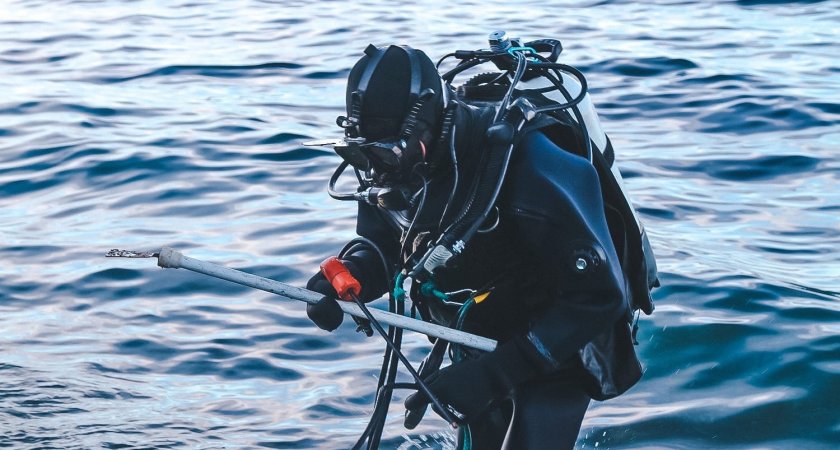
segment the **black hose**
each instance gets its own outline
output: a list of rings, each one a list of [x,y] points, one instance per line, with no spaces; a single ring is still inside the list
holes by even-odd
[[[397,372],[397,360],[390,346],[386,345],[383,361],[378,381],[377,392],[385,396],[380,401],[380,394],[375,398],[374,409],[368,424],[352,448],[356,450],[361,450],[366,442],[368,442],[367,449],[374,449],[378,447],[391,396],[391,392],[382,391],[383,387],[389,382],[393,382]],[[379,246],[369,239],[363,237],[359,237],[347,243],[338,254],[339,259],[355,248],[365,246],[374,250],[382,263],[386,289],[391,284],[391,276],[387,259]],[[395,327],[389,327],[387,339],[394,343],[394,347],[399,349],[401,345],[402,330]],[[401,314],[404,306],[396,302],[389,289],[389,311]]]
[[[451,83],[452,79],[457,75],[468,69],[484,63],[490,61],[490,58],[477,58],[475,59],[467,60],[460,63],[454,68],[442,75],[441,78],[448,83]]]
[[[398,349],[396,343],[386,338],[386,343],[394,352],[418,384],[418,390],[424,394],[436,408],[440,409],[446,421],[451,424],[457,424],[457,421],[440,402],[434,394],[423,381],[410,363]],[[353,300],[359,307],[373,326],[382,337],[387,337],[386,333],[379,323],[372,315],[366,305],[355,295],[351,291],[350,295]]]
[[[483,152],[479,167],[481,167],[479,175],[472,185],[471,194],[460,214],[447,229],[439,242],[448,248],[459,239],[466,243],[481,225],[490,212],[501,189],[513,149],[513,142],[509,142],[503,151],[498,151],[500,143],[491,143],[490,151]],[[518,58],[517,68],[505,97],[500,106],[494,119],[494,123],[501,122],[516,86],[525,72],[529,63],[525,57],[517,54]],[[518,131],[524,121],[514,126],[514,131]]]
[[[328,194],[334,199],[343,201],[352,200],[356,200],[356,199],[353,193],[340,193],[335,190],[335,185],[338,179],[350,164],[346,161],[342,161],[342,162],[336,169],[330,179],[328,183]]]
[[[449,144],[449,148],[453,169],[453,183],[447,202],[441,215],[441,218],[438,225],[438,231],[442,227],[446,216],[449,210],[449,207],[453,201],[458,188],[459,178],[459,170],[457,157],[454,145],[457,127],[453,124]]]
[[[593,158],[592,142],[584,119],[577,103],[574,103],[571,107],[565,109],[571,109],[581,129],[583,135],[581,138],[586,158],[591,162]],[[570,92],[563,86],[561,74],[558,79],[548,76],[546,76],[569,103],[573,103]],[[581,92],[578,96],[578,98],[586,97],[585,96],[587,92],[586,90],[585,79],[581,78],[582,83],[581,88]]]
[[[377,388],[377,392],[382,391],[381,398],[376,399],[374,413],[371,419],[373,426],[368,445],[368,449],[373,450],[378,450],[393,392],[393,389],[385,387],[393,384],[396,378],[398,370],[398,358],[403,355],[400,353],[402,334],[402,329],[390,326],[387,335],[386,342],[393,343],[393,347],[389,345],[387,346],[384,358],[383,366]],[[381,332],[381,326],[374,319],[371,324]],[[398,304],[397,313],[402,314],[401,304]]]
[[[398,369],[398,362],[402,362],[415,380],[418,391],[422,392],[444,416],[449,423],[456,423],[456,420],[440,402],[423,381],[400,350],[403,330],[390,325],[387,333],[372,315],[365,304],[356,296],[351,294],[355,303],[359,306],[371,325],[386,340],[386,350],[377,388],[377,394],[373,413],[368,425],[352,449],[360,449],[364,442],[368,441],[367,448],[371,450],[378,449],[387,416],[387,412],[392,396],[394,383]],[[373,249],[379,256],[384,268],[386,282],[386,286],[390,285],[391,276],[385,255],[377,245],[369,239],[361,237],[349,242],[339,253],[338,258],[343,257],[346,253],[360,245],[366,245]],[[389,311],[404,315],[404,304],[396,301],[391,290],[389,290]]]
[[[517,52],[517,65],[516,70],[507,91],[500,104],[494,118],[494,123],[498,122],[506,112],[516,86],[524,75],[529,64],[526,58]]]
[[[483,154],[479,165],[482,169],[478,178],[474,181],[467,201],[461,212],[440,238],[439,243],[451,249],[453,244],[459,240],[465,243],[474,235],[488,215],[501,189],[513,149],[514,144],[512,141],[504,152],[499,152],[491,147],[491,155]],[[528,69],[543,72],[543,76],[550,79],[567,100],[566,104],[544,106],[531,111],[535,113],[547,113],[571,108],[585,135],[584,147],[588,158],[592,158],[591,144],[583,117],[577,105],[586,97],[588,86],[583,74],[572,66],[553,62],[540,55],[536,55],[537,62],[529,61],[524,55],[516,53],[517,66],[509,87],[498,108],[494,117],[494,123],[501,123],[506,115],[510,114],[509,105],[516,87]],[[581,82],[581,92],[574,99],[562,85],[562,76],[561,72],[568,72]],[[444,76],[451,77],[486,60],[475,59],[460,64]],[[508,121],[509,125],[514,127],[514,132],[518,131],[528,118],[523,118],[514,125]],[[558,72],[559,80],[552,80],[547,71]],[[497,147],[503,144],[498,142],[490,145]],[[490,172],[495,180],[490,180]]]
[[[550,112],[570,108],[577,105],[585,98],[588,91],[588,84],[584,75],[577,69],[571,66],[564,64],[548,62],[540,62],[538,63],[533,63],[537,68],[553,70],[558,72],[558,76],[562,81],[562,75],[559,75],[559,72],[566,72],[574,76],[581,83],[581,90],[577,97],[573,99],[567,96],[567,104],[553,105],[538,108],[534,111],[537,113]],[[540,60],[545,60],[540,55]]]
[[[401,244],[398,256],[401,260],[406,250],[406,245],[410,238],[411,233],[424,207],[429,187],[429,183],[426,177],[421,175],[421,179],[423,183],[423,189],[420,201],[417,209],[404,235],[404,238]],[[402,270],[404,263],[400,265],[400,270]]]

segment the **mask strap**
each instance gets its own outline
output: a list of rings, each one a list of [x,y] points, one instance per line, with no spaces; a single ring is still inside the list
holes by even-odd
[[[361,76],[356,90],[351,93],[351,100],[350,109],[348,112],[349,117],[338,116],[337,124],[341,127],[345,129],[345,135],[352,137],[358,137],[361,131],[361,115],[365,92],[369,84],[373,74],[379,63],[383,57],[385,52],[379,49],[370,43],[363,53],[370,58],[367,65]]]
[[[404,50],[409,60],[410,72],[410,80],[411,84],[410,87],[408,104],[410,105],[415,103],[420,95],[422,76],[420,65],[414,49],[408,46],[400,46],[400,48]]]
[[[356,91],[362,96],[363,96],[369,84],[373,74],[386,51],[379,49],[371,43],[365,50],[364,52],[370,59],[365,70],[361,76]]]

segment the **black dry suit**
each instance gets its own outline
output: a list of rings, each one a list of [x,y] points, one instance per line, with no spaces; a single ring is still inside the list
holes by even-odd
[[[563,448],[572,446],[590,398],[601,400],[619,395],[638,381],[642,370],[634,352],[631,324],[634,311],[652,312],[650,289],[657,283],[655,263],[646,236],[622,190],[608,139],[593,148],[590,160],[580,126],[569,113],[539,114],[515,134],[515,145],[492,215],[469,240],[462,252],[434,272],[431,284],[414,283],[411,297],[425,319],[452,327],[457,323],[466,331],[498,340],[501,346],[515,340],[522,351],[540,360],[538,368],[508,394],[511,402],[497,404],[498,408],[485,410],[480,421],[471,423],[475,448],[511,448]],[[374,242],[390,260],[388,269],[414,266],[475,195],[474,181],[481,175],[483,153],[487,151],[486,132],[495,120],[493,102],[482,104],[462,95],[450,103],[441,138],[435,147],[425,185],[413,179],[415,191],[425,186],[424,199],[407,211],[394,211],[360,201],[357,234]],[[376,298],[392,286],[380,285],[381,259],[373,251],[360,249],[345,256],[368,282],[363,297]],[[457,316],[470,292],[475,302],[459,322]],[[480,356],[466,349],[456,350],[468,360]]]

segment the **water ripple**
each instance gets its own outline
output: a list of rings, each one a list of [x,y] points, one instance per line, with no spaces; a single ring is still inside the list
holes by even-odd
[[[836,408],[840,325],[840,166],[836,153],[840,135],[836,25],[840,17],[833,2],[738,0],[709,4],[691,0],[556,2],[371,3],[178,0],[137,5],[133,2],[24,0],[4,3],[6,35],[0,41],[0,179],[0,326],[5,334],[0,344],[0,447],[28,449],[153,448],[351,448],[371,413],[383,344],[356,333],[350,320],[332,334],[311,326],[303,304],[185,271],[159,269],[152,260],[105,260],[103,253],[114,246],[148,251],[168,244],[193,256],[302,286],[322,261],[355,235],[355,205],[330,200],[324,185],[340,159],[330,149],[302,147],[302,140],[341,135],[334,118],[344,111],[345,78],[366,45],[406,44],[425,50],[434,60],[452,50],[486,47],[486,34],[500,27],[523,39],[560,38],[565,48],[560,61],[582,69],[658,258],[663,287],[655,292],[657,313],[641,319],[638,350],[646,371],[642,382],[620,398],[591,404],[577,445],[582,448],[834,448],[839,441]],[[402,428],[401,391],[394,400],[381,449],[454,449],[455,435],[431,413],[415,431]],[[425,338],[408,332],[405,351],[413,361],[422,358],[429,345]]]
[[[142,74],[125,77],[101,78],[88,78],[84,81],[108,84],[121,83],[146,78],[181,76],[193,76],[217,78],[228,78],[274,76],[278,70],[296,70],[305,67],[299,64],[284,62],[275,62],[246,66],[226,66],[222,65],[206,66],[195,65],[187,66],[166,66]]]
[[[697,162],[675,163],[665,163],[662,167],[679,172],[693,172],[724,180],[741,181],[760,181],[783,177],[797,177],[804,173],[814,173],[821,163],[821,159],[798,155],[786,155],[784,156],[764,156],[745,159],[728,159],[724,160],[712,159],[707,159]]]
[[[601,62],[580,68],[586,73],[593,72],[608,72],[616,74],[634,77],[655,77],[674,72],[680,72],[699,67],[693,62],[682,58],[654,57],[653,58],[631,59],[615,59]]]

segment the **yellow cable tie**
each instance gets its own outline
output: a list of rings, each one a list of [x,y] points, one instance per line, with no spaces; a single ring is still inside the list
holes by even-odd
[[[480,303],[488,297],[490,293],[490,291],[487,291],[487,292],[480,294],[474,297],[474,301],[476,304]]]

